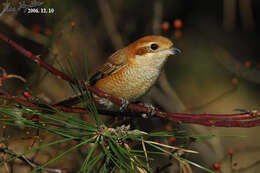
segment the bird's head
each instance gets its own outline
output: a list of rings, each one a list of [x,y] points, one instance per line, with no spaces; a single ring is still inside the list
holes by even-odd
[[[180,49],[176,48],[170,40],[164,37],[160,36],[146,36],[139,39],[128,46],[126,47],[127,51],[133,56],[129,56],[128,60],[132,63],[145,66],[149,66],[159,68],[166,62],[168,56],[173,55],[175,55],[181,52]]]

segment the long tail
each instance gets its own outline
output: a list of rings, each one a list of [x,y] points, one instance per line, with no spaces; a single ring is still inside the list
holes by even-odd
[[[54,106],[61,106],[70,107],[79,103],[82,102],[83,98],[83,97],[82,95],[79,95],[70,97],[69,98],[54,104]]]

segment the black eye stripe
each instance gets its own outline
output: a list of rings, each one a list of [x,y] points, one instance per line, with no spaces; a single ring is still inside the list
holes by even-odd
[[[150,46],[152,50],[154,50],[158,49],[159,46],[157,44],[153,43],[154,44],[150,44],[152,45]]]

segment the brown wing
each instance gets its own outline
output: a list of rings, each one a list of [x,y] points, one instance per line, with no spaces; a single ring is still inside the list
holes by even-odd
[[[95,85],[95,83],[99,80],[116,72],[126,65],[127,61],[127,57],[125,56],[124,51],[123,49],[120,49],[110,56],[106,62],[106,63],[101,66],[96,73],[94,73],[90,79],[90,85]]]
[[[96,73],[94,73],[90,79],[90,85],[95,85],[96,82],[101,79],[116,72],[126,65],[127,59],[124,53],[123,52],[124,50],[122,49],[120,50],[119,50],[110,56],[105,64],[100,67]],[[55,104],[57,106],[72,106],[81,102],[83,98],[82,97],[81,95],[78,95],[62,101]]]

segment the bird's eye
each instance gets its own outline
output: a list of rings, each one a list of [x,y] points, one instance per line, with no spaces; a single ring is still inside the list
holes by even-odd
[[[150,46],[152,50],[154,50],[158,49],[159,46],[158,45],[154,43],[155,44],[151,44],[151,46]]]

